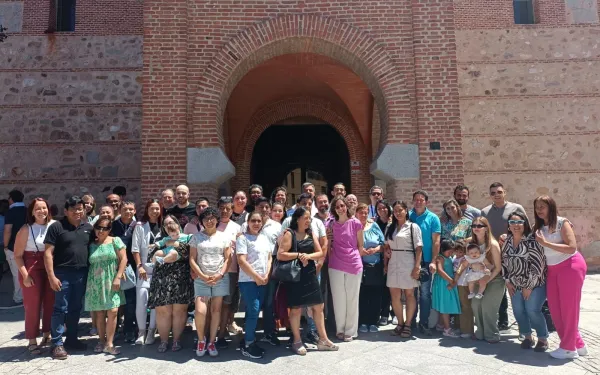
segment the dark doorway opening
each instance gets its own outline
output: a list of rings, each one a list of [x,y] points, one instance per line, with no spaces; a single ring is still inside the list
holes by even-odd
[[[347,191],[351,191],[350,180],[350,159],[348,150],[344,140],[341,136],[332,126],[325,124],[318,125],[273,125],[266,129],[255,144],[251,164],[251,183],[257,183],[263,186],[265,195],[269,198],[274,188],[287,184],[288,191],[293,191],[301,192],[301,185],[307,181],[316,182],[312,179],[321,179],[325,181],[328,194],[333,189],[333,185],[338,182],[344,183]],[[290,175],[295,170],[293,181]],[[287,201],[290,205],[296,203]],[[317,188],[317,193],[321,192]]]

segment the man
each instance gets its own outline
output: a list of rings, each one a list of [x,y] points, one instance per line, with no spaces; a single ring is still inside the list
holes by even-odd
[[[305,182],[302,186],[303,194],[307,194],[310,195],[312,203],[311,212],[311,216],[313,216],[317,213],[317,209],[314,203],[315,188],[313,183],[309,182]],[[290,217],[298,206],[299,205],[295,204],[286,212],[286,216]],[[298,200],[300,198],[297,198],[297,202]]]
[[[114,215],[115,217],[119,215],[121,204],[121,196],[118,195],[114,193],[110,194],[106,197],[106,204],[111,206],[113,209]]]
[[[463,213],[463,216],[471,220],[481,216],[481,211],[478,209],[468,204],[469,196],[469,188],[464,185],[458,185],[454,190],[454,197],[460,206]],[[441,216],[446,217],[446,214]]]
[[[171,214],[177,218],[181,226],[183,227],[196,216],[196,208],[194,204],[189,201],[189,188],[185,185],[179,185],[176,189],[176,196],[177,204],[167,210],[167,214]]]
[[[418,225],[421,228],[423,245],[422,250],[423,255],[422,264],[428,269],[430,277],[428,281],[421,281],[419,292],[419,301],[417,310],[420,310],[419,319],[419,328],[421,332],[427,335],[432,335],[431,331],[428,325],[431,306],[431,288],[432,276],[436,270],[435,260],[439,254],[440,247],[441,223],[438,216],[432,212],[427,208],[428,202],[428,194],[423,190],[417,190],[413,195],[413,208],[410,212],[409,217],[410,221]],[[421,266],[419,264],[415,264],[415,270]]]
[[[127,264],[135,270],[136,264],[131,250],[132,242],[132,237],[136,222],[134,218],[136,213],[135,203],[129,201],[124,201],[121,203],[120,216],[113,222],[112,229],[112,235],[120,238],[126,246]],[[123,329],[125,336],[125,342],[131,343],[135,342],[136,326],[136,317],[135,313],[136,305],[136,288],[132,288],[124,291],[126,302],[124,309],[124,324]]]
[[[204,212],[209,205],[208,198],[204,197],[200,197],[195,203],[195,210],[196,214],[184,227],[184,234],[195,234],[201,231],[204,228],[200,222],[199,217],[202,212]]]
[[[351,216],[354,216],[355,214],[356,209],[358,205],[358,200],[355,194],[349,194],[346,196],[346,200],[348,204],[348,209],[350,213]]]
[[[263,189],[261,185],[256,184],[252,184],[249,188],[248,190],[250,198],[250,202],[248,204],[246,208],[246,211],[250,213],[254,211],[257,206],[256,200],[261,197],[263,197]]]
[[[24,198],[24,194],[18,190],[13,190],[9,192],[9,208],[6,214],[5,219],[3,238],[4,251],[13,279],[13,305],[16,306],[23,304],[23,299],[22,292],[19,281],[19,270],[15,261],[14,254],[14,245],[16,236],[21,227],[25,224],[27,215],[26,210],[27,210],[23,202]]]
[[[234,194],[233,199],[233,211],[231,216],[231,220],[235,221],[238,225],[242,226],[246,221],[248,213],[246,210],[247,202],[247,197],[245,191],[239,190]]]
[[[66,359],[68,354],[65,348],[72,350],[86,350],[86,345],[78,340],[77,332],[83,297],[85,295],[88,269],[88,248],[92,240],[93,226],[86,222],[82,222],[82,218],[85,213],[83,202],[79,196],[73,196],[66,201],[64,208],[65,217],[60,221],[55,222],[49,227],[44,241],[45,245],[44,262],[51,288],[56,292],[55,301],[51,322],[52,350],[52,357],[56,359]],[[63,336],[66,330],[66,339],[63,343]]]
[[[371,204],[368,207],[369,210],[368,217],[375,220],[377,217],[377,202],[384,199],[383,189],[379,186],[375,185],[370,189],[369,195],[370,195]]]
[[[339,182],[335,184],[331,193],[332,197],[334,198],[339,195],[346,196],[346,191],[345,186],[343,183]]]
[[[160,200],[164,210],[163,214],[169,209],[173,207],[175,203],[174,197],[174,193],[172,189],[166,189],[162,191]]]
[[[523,207],[519,204],[510,202],[506,200],[506,192],[501,182],[495,182],[490,185],[490,196],[492,200],[492,204],[481,210],[481,216],[488,220],[492,234],[498,241],[502,249],[508,228],[508,219],[511,213],[517,211],[527,216]],[[508,300],[505,291],[499,310],[499,316],[498,327],[500,331],[505,331],[509,329],[508,312]]]

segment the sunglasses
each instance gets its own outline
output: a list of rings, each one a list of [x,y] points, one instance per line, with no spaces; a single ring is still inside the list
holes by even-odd
[[[107,227],[103,227],[100,226],[93,228],[97,231],[102,232],[106,231],[110,231],[111,228]]]
[[[476,229],[474,228],[478,228],[478,229],[487,227],[486,225],[480,224],[473,224],[472,223],[471,228]]]
[[[510,220],[508,221],[509,225],[522,225],[526,222],[523,220]]]
[[[231,196],[222,196],[221,195],[220,200],[226,200],[233,199],[233,197]]]

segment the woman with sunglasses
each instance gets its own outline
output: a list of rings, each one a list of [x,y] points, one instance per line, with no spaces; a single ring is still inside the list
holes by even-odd
[[[513,312],[518,323],[519,333],[526,338],[521,343],[521,349],[532,349],[535,343],[532,334],[532,328],[536,330],[538,341],[534,348],[534,352],[545,352],[548,348],[548,330],[542,310],[542,306],[546,299],[546,262],[543,249],[532,234],[527,216],[518,211],[510,214],[508,220],[508,235],[502,250],[502,261],[503,275],[512,303]]]
[[[558,210],[555,200],[548,196],[540,196],[534,200],[535,216],[535,233],[537,242],[543,246],[548,269],[547,280],[547,296],[549,309],[561,342],[559,348],[549,353],[553,357],[559,359],[572,359],[587,355],[588,351],[578,329],[582,289],[587,269],[586,261],[577,249],[577,244],[572,225],[568,219],[558,216]]]
[[[489,223],[487,219],[483,217],[479,217],[474,220],[471,226],[472,232],[472,243],[477,244],[486,255],[486,259],[493,265],[490,275],[486,277],[488,281],[485,293],[481,299],[472,299],[472,305],[476,327],[475,337],[479,340],[485,340],[489,343],[499,343],[500,337],[497,321],[498,317],[498,311],[505,292],[505,287],[501,272],[502,268],[501,254],[499,246],[490,229]],[[464,259],[456,273],[460,274],[470,265],[467,261]]]
[[[109,235],[112,229],[112,223],[110,219],[105,217],[100,217],[94,225],[95,242],[90,245],[89,252],[89,267],[85,298],[85,310],[90,312],[96,316],[96,322],[99,338],[99,342],[94,349],[95,353],[105,353],[117,356],[121,352],[114,346],[113,341],[117,323],[118,307],[125,304],[125,297],[120,288],[120,282],[127,264],[126,247],[119,237],[113,237]]]

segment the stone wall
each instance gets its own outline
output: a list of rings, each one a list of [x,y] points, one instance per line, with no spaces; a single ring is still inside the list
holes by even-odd
[[[2,198],[12,187],[24,190],[27,200],[37,196],[46,197],[52,203],[61,206],[66,196],[91,192],[100,202],[116,185],[126,186],[128,193],[127,198],[137,201],[141,198],[140,193],[141,148],[140,139],[142,111],[141,98],[142,37],[138,35],[113,36],[109,35],[86,36],[63,33],[44,35],[29,35],[14,33],[0,46],[0,189]]]
[[[600,153],[600,53],[598,46],[600,28],[596,25],[560,26],[564,22],[574,22],[571,14],[567,20],[543,29],[539,24],[528,28],[484,29],[464,29],[456,31],[465,178],[465,183],[473,189],[472,202],[479,207],[489,204],[488,187],[493,181],[502,181],[508,192],[508,199],[522,204],[533,218],[533,199],[540,194],[549,194],[555,198],[559,206],[559,214],[568,217],[574,224],[579,246],[592,269],[600,267],[600,172],[598,161]]]

